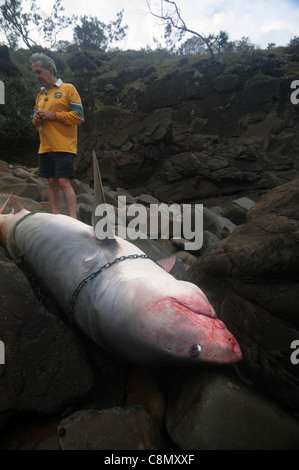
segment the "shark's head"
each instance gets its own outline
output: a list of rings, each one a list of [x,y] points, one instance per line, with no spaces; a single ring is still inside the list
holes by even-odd
[[[156,331],[159,347],[163,349],[177,360],[181,359],[193,363],[201,362],[218,363],[233,363],[242,360],[242,353],[236,340],[224,324],[217,316],[213,308],[204,293],[198,287],[193,284],[182,281],[175,281],[173,285],[175,290],[168,289],[168,294],[163,296],[158,302],[154,302],[151,307],[163,320],[163,325],[160,327],[159,323]],[[180,331],[179,335],[176,333]]]
[[[114,299],[118,306],[118,310],[122,312],[124,335],[131,355],[129,359],[134,362],[171,363],[185,363],[194,364],[202,362],[209,363],[233,363],[241,360],[242,356],[238,343],[222,321],[218,318],[214,309],[201,289],[192,283],[177,280],[154,263],[148,260],[139,260],[138,262],[124,263],[119,267],[119,282]],[[130,316],[126,318],[125,311],[130,311]],[[126,298],[122,295],[126,291]],[[131,348],[134,342],[135,347]]]

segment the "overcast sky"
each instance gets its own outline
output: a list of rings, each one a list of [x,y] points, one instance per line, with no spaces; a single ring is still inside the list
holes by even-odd
[[[227,31],[230,40],[239,40],[244,36],[249,38],[251,42],[265,49],[269,43],[285,46],[293,36],[299,36],[299,0],[177,0],[176,2],[181,11],[182,17],[189,28],[206,35],[210,33],[217,33],[221,30]],[[116,13],[124,9],[124,23],[129,26],[126,39],[117,45],[123,49],[140,49],[149,46],[154,49],[157,45],[153,40],[153,36],[163,45],[164,28],[159,21],[150,14],[145,0],[62,0],[66,15],[71,16],[72,14],[96,16],[99,20],[107,24],[116,19]],[[53,0],[39,0],[38,2],[42,10],[49,12],[49,6],[53,5]],[[72,29],[64,33],[60,38],[72,41]],[[160,5],[161,0],[151,0],[152,5]],[[4,1],[0,0],[0,5]]]
[[[176,2],[181,11],[181,15],[188,27],[203,34],[217,33],[221,30],[227,31],[230,40],[238,40],[244,36],[249,37],[250,41],[264,48],[271,42],[277,45],[286,45],[293,36],[299,36],[299,0],[177,0]],[[140,49],[148,45],[152,48],[156,47],[153,37],[162,42],[164,29],[159,20],[150,15],[145,0],[61,0],[67,14],[89,15],[96,16],[105,23],[115,19],[118,11],[124,9],[124,19],[123,23],[128,25],[127,38],[121,44],[122,49]],[[152,0],[152,4],[160,5],[160,0]]]

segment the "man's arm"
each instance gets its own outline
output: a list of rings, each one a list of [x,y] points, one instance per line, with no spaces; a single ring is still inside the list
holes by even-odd
[[[81,99],[76,89],[73,85],[70,85],[70,90],[68,98],[69,105],[69,109],[67,111],[53,112],[47,110],[42,108],[33,110],[34,112],[31,117],[33,118],[33,124],[37,127],[45,120],[62,122],[66,125],[76,125],[81,124],[84,120],[84,113],[82,104]]]
[[[68,97],[69,107],[68,111],[64,111],[55,113],[57,121],[62,122],[67,125],[81,124],[84,120],[84,113],[82,104],[81,99],[77,90],[72,84],[68,84],[69,88],[69,92]]]

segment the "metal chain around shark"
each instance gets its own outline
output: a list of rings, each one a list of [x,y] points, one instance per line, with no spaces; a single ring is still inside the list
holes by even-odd
[[[90,279],[91,280],[104,271],[119,262],[131,259],[136,259],[140,258],[145,259],[150,259],[148,255],[142,254],[134,254],[132,255],[122,256],[115,259],[114,260],[107,263],[97,270],[82,280],[74,292],[70,305],[69,321],[70,325],[74,325],[74,321],[73,314],[76,301],[81,290],[87,283]]]

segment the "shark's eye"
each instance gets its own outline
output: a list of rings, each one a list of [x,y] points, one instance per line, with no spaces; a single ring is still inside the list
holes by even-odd
[[[189,353],[190,357],[194,358],[199,356],[202,350],[201,346],[199,344],[195,344],[189,349]]]

